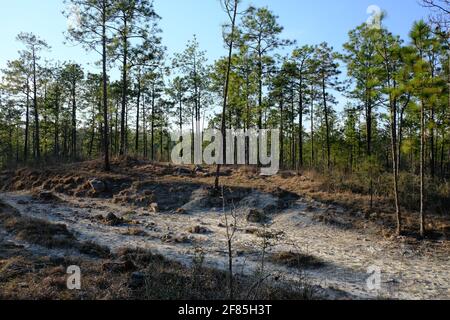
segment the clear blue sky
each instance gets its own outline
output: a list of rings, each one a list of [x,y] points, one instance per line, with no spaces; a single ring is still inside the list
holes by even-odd
[[[375,4],[388,12],[388,17],[386,23],[393,32],[405,37],[413,21],[427,15],[426,11],[418,5],[417,0],[259,0],[245,0],[243,6],[250,4],[257,6],[267,6],[279,16],[279,21],[285,28],[284,37],[297,40],[299,44],[311,44],[327,41],[336,48],[340,48],[347,38],[347,33],[350,29],[367,20],[368,16],[366,10],[369,5]],[[4,66],[6,61],[16,57],[20,44],[15,41],[16,35],[22,31],[33,32],[45,39],[52,47],[52,52],[44,54],[49,58],[64,60],[74,60],[84,63],[96,61],[97,57],[95,53],[89,54],[85,53],[82,48],[63,45],[63,32],[67,27],[67,22],[61,13],[64,6],[62,0],[1,0],[0,22],[1,37],[0,46],[0,67]],[[191,38],[194,33],[198,36],[202,48],[208,52],[208,56],[212,61],[225,53],[221,40],[221,24],[226,20],[218,0],[155,0],[155,6],[158,12],[162,17],[161,26],[163,30],[164,43],[169,49],[169,53],[180,51],[184,48],[186,41]]]
[[[296,45],[315,44],[326,41],[339,51],[347,38],[348,31],[364,22],[368,19],[367,8],[371,5],[376,5],[388,13],[385,23],[392,32],[406,38],[413,21],[427,17],[427,11],[418,4],[417,0],[243,0],[243,9],[251,4],[255,6],[268,6],[279,18],[279,23],[285,27],[283,37],[298,41]],[[6,61],[16,58],[21,45],[15,39],[16,35],[22,31],[35,33],[46,40],[52,48],[51,52],[45,52],[44,58],[63,61],[73,60],[84,65],[90,65],[89,69],[95,68],[93,64],[100,57],[95,53],[86,53],[82,48],[65,45],[63,32],[67,29],[67,19],[60,13],[64,8],[63,0],[0,0],[1,7],[0,16],[0,28],[2,37],[0,43],[0,68],[4,68]],[[196,34],[202,49],[207,51],[210,63],[226,53],[222,41],[221,25],[227,20],[218,0],[155,0],[155,8],[162,19],[160,25],[163,31],[163,40],[168,49],[169,56],[184,49],[186,42]],[[346,99],[340,94],[336,93],[339,103],[338,110],[342,110]],[[112,78],[119,78],[119,72],[111,71]]]
[[[243,9],[251,4],[258,7],[267,6],[279,17],[279,23],[285,27],[282,37],[297,41],[297,45],[314,44],[326,41],[340,51],[347,38],[348,31],[364,22],[368,19],[367,8],[375,4],[388,14],[385,24],[394,33],[406,39],[413,21],[427,17],[428,12],[418,4],[418,0],[243,0]],[[0,0],[0,28],[1,32],[0,51],[0,68],[4,68],[7,61],[17,58],[17,52],[22,46],[15,39],[19,32],[33,32],[48,42],[52,50],[43,54],[44,58],[63,61],[72,60],[84,65],[90,65],[89,69],[95,68],[92,64],[99,59],[97,53],[87,53],[80,47],[64,45],[64,32],[67,28],[67,20],[61,13],[64,8],[63,0]],[[218,0],[155,0],[155,8],[162,19],[160,25],[163,31],[163,40],[168,49],[169,56],[184,49],[186,42],[196,34],[202,49],[206,51],[210,62],[226,54],[222,41],[221,25],[227,20]],[[338,109],[342,110],[345,100],[342,95],[337,94],[339,105]],[[111,71],[113,78],[119,78],[119,72]]]

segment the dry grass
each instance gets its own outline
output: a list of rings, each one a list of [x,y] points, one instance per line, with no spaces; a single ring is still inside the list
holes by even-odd
[[[127,236],[142,237],[147,236],[147,234],[144,230],[137,228],[129,228],[121,234]]]
[[[76,238],[68,231],[66,226],[61,224],[52,224],[42,220],[22,217],[19,213],[12,208],[0,202],[0,225],[3,226],[6,231],[15,235],[18,239],[49,248],[67,248],[76,244]]]
[[[5,259],[0,258],[0,299],[7,300],[81,300],[118,300],[183,300],[194,299],[198,300],[227,299],[227,273],[205,268],[201,265],[188,268],[178,263],[169,261],[159,255],[155,255],[145,251],[125,249],[120,251],[109,260],[88,260],[77,258],[67,257],[59,261],[44,256],[36,257],[22,250],[19,256],[10,257]],[[269,300],[276,299],[304,299],[311,288],[306,289],[300,287],[284,289],[278,284],[267,282],[260,287],[254,294],[257,299]],[[82,273],[82,290],[69,291],[66,286],[67,277],[66,270],[69,265],[80,266]],[[242,295],[237,298],[245,298],[253,284],[254,278],[238,277],[235,285],[237,290]],[[144,281],[137,284],[132,281],[136,274],[142,274]],[[105,265],[126,266],[122,268],[106,268]]]
[[[108,249],[91,242],[79,242],[72,233],[68,230],[66,225],[50,223],[46,221],[38,219],[24,217],[14,209],[0,201],[0,227],[4,228],[9,233],[13,235],[18,239],[36,245],[51,249],[75,249],[84,254],[96,257],[108,257],[110,253]]]

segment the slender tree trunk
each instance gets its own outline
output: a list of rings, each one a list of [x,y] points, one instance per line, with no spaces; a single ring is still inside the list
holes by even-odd
[[[128,67],[127,63],[128,53],[128,41],[127,36],[128,35],[124,34],[122,39],[123,45],[123,53],[122,76],[122,95],[121,118],[121,127],[120,154],[121,156],[125,155],[126,149],[126,128],[125,121],[127,102],[127,77]],[[126,34],[127,25],[127,21],[125,18],[124,23],[124,32]]]
[[[37,100],[37,78],[36,61],[35,50],[33,49],[32,57],[33,61],[33,104],[34,108],[35,130],[35,136],[34,140],[35,146],[35,152],[37,160],[39,161],[41,157],[40,142],[39,118],[39,113]]]
[[[96,117],[96,113],[95,108],[96,108],[95,103],[92,107],[92,114],[91,133],[90,140],[88,146],[88,156],[90,160],[92,158],[94,142],[95,138]],[[99,104],[101,105],[100,101]]]
[[[442,130],[442,136],[441,151],[440,168],[441,179],[445,177],[444,167],[444,163],[445,147],[445,143],[446,139],[445,130]]]
[[[30,92],[29,79],[27,76],[26,91],[26,106],[25,125],[25,133],[24,152],[24,161],[26,162],[28,161],[29,145],[29,125],[30,121],[29,117],[30,101]]]
[[[281,111],[280,118],[280,139],[279,144],[280,142],[280,165],[283,170],[284,168],[285,161],[284,156],[284,106],[283,93],[281,93],[280,102],[280,113]]]
[[[64,124],[63,135],[63,157],[65,158],[67,157],[68,149],[67,151],[68,147],[67,141],[68,139],[67,126],[67,122],[65,121],[62,123]]]
[[[160,149],[159,162],[162,162],[163,160],[163,137],[164,139],[163,134],[163,126],[161,126],[160,131]]]
[[[247,68],[246,71],[246,129],[247,133],[249,132],[251,123],[250,101],[250,83],[249,72]],[[250,152],[249,147],[250,141],[249,137],[246,136],[245,141],[246,146],[245,147],[245,164],[249,166],[250,158]]]
[[[296,89],[292,88],[291,95],[291,120],[290,127],[291,133],[290,138],[291,142],[291,169],[294,170],[296,169],[297,160],[296,157],[296,151],[295,130],[295,90]]]
[[[303,85],[301,81],[300,83],[299,96],[299,130],[298,128],[299,139],[298,144],[299,142],[299,166],[298,164],[299,169],[303,168],[304,164],[303,153],[303,114],[304,110],[303,101],[303,91],[302,87]]]
[[[229,52],[228,50],[227,70],[224,88],[221,125],[221,130],[223,138],[225,139],[226,133],[226,111],[228,102],[229,84],[231,70],[233,46],[236,21],[238,6],[238,0],[234,0],[233,11],[233,15],[231,23],[231,37],[230,42],[228,45]],[[219,163],[217,166],[215,182],[215,189],[219,191],[219,183],[221,167]],[[223,147],[223,160],[226,161],[226,145],[224,142]]]
[[[325,77],[326,76],[322,75],[322,91],[324,108],[324,112],[326,129],[326,135],[327,155],[327,167],[329,171],[331,168],[331,155],[330,134],[330,130],[329,115],[327,103],[326,88],[325,81]]]
[[[425,236],[425,224],[424,203],[425,199],[424,195],[425,191],[425,167],[424,169],[425,163],[425,113],[424,109],[425,109],[424,103],[425,102],[421,101],[420,120],[420,132],[421,137],[420,148],[420,236],[423,237]]]
[[[315,165],[315,145],[314,136],[315,132],[314,131],[314,92],[313,94],[314,87],[312,87],[311,101],[310,119],[311,131],[311,167],[314,167]]]
[[[366,119],[367,149],[367,154],[369,158],[369,179],[370,207],[370,212],[373,208],[373,199],[374,195],[373,188],[373,172],[372,165],[373,165],[372,152],[372,102],[370,97],[371,93],[368,89],[368,94],[366,110]],[[352,171],[353,169],[353,151],[352,153]]]
[[[258,119],[258,128],[259,130],[263,129],[263,91],[262,93],[263,87],[263,71],[262,54],[260,51],[258,54],[258,114],[259,112]],[[258,166],[260,163],[260,145],[258,142],[257,147],[257,155],[258,161],[257,159]],[[258,47],[260,48],[261,46],[261,41],[260,39]]]
[[[77,139],[76,120],[76,85],[75,81],[72,85],[72,159],[76,160],[77,156]]]
[[[155,129],[154,131],[155,123],[155,91],[154,84],[152,84],[152,99],[151,118],[151,160],[153,161],[155,160],[154,145],[154,137]]]
[[[59,90],[57,93],[55,104],[55,124],[54,143],[54,155],[55,157],[59,157],[60,153],[59,138],[59,127],[60,107],[60,99]]]
[[[143,154],[144,158],[147,158],[148,156],[148,146],[147,127],[147,117],[145,101],[147,100],[148,102],[148,96],[146,100],[145,97],[146,97],[144,94],[143,100],[142,111],[142,115],[143,139],[143,148],[144,146]]]
[[[399,173],[403,168],[402,163],[403,162],[402,155],[403,138],[404,134],[403,135],[404,127],[404,115],[405,109],[403,108],[400,113],[399,126],[399,132],[398,151],[398,161],[397,161],[398,169]]]
[[[120,138],[119,127],[119,104],[120,103],[116,102],[115,115],[114,124],[115,128],[114,133],[114,154],[117,155],[118,155],[119,151],[119,142]]]
[[[430,162],[430,173],[432,178],[434,179],[436,174],[436,157],[437,151],[435,147],[436,143],[435,142],[435,131],[434,127],[435,123],[435,109],[432,103],[431,106],[431,117],[430,122],[431,120],[430,139],[430,147],[431,151]]]
[[[104,156],[104,167],[105,171],[110,171],[109,151],[108,128],[108,103],[107,68],[107,57],[106,48],[107,44],[106,33],[106,11],[107,9],[106,4],[106,0],[102,0],[102,55],[103,87],[103,113],[104,123],[103,134]]]
[[[367,124],[366,123],[367,145],[367,152],[368,156],[371,156],[372,154],[372,127],[373,123],[372,118],[372,103],[369,97],[367,104],[367,116],[366,120]]]
[[[138,76],[138,85],[137,90],[138,88],[137,97],[137,102],[136,107],[137,105],[136,122],[136,131],[135,148],[135,152],[137,156],[139,152],[139,128],[140,122],[139,124],[140,118],[140,106],[141,88],[141,84],[140,73]]]
[[[394,186],[394,191],[395,205],[397,225],[397,234],[401,236],[402,230],[402,223],[401,218],[402,220],[399,201],[398,172],[398,168],[397,161],[398,160],[397,153],[398,152],[397,147],[397,108],[395,99],[390,96],[390,102],[391,124],[391,144],[392,154]]]

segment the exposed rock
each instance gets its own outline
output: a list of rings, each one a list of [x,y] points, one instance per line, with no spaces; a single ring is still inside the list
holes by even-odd
[[[84,242],[79,245],[79,251],[84,254],[96,257],[104,258],[108,258],[110,256],[110,252],[109,248],[102,246],[99,245],[93,242]]]
[[[135,265],[132,261],[127,259],[126,261],[122,262],[107,262],[102,265],[102,270],[105,271],[117,273],[123,273],[132,271],[136,270],[136,266]]]
[[[103,181],[96,179],[92,179],[94,180],[89,181],[89,183],[92,189],[97,193],[101,193],[106,191],[106,185]]]
[[[339,228],[344,229],[351,229],[354,225],[350,222],[343,221],[343,219],[337,218],[330,215],[326,215],[320,214],[322,215],[317,215],[313,217],[313,221],[322,223]]]
[[[183,235],[178,235],[170,234],[170,233],[161,237],[161,241],[165,243],[169,243],[184,244],[190,243],[191,241],[187,236]]]
[[[116,226],[122,224],[124,222],[122,218],[118,218],[115,214],[111,213],[110,213],[106,216],[105,221],[111,226]]]
[[[290,171],[283,171],[279,173],[280,177],[284,179],[286,179],[294,177],[296,174],[294,172]]]
[[[47,202],[56,202],[61,200],[60,198],[56,196],[53,192],[47,191],[41,191],[33,196],[33,198],[39,200]]]
[[[188,229],[189,234],[190,233],[195,234],[206,234],[212,232],[209,229],[201,226],[194,226]]]
[[[180,208],[176,210],[177,215],[178,214],[182,214],[183,215],[187,213],[185,209],[184,208]]]
[[[126,231],[122,233],[123,235],[128,236],[140,237],[144,237],[148,235],[144,230],[136,228],[131,228]]]
[[[190,212],[193,211],[210,207],[212,203],[209,191],[207,188],[201,188],[199,189],[194,191],[191,196],[190,201],[184,205],[181,209],[182,209],[186,212]]]
[[[322,260],[314,256],[306,254],[301,253],[289,252],[278,252],[270,255],[270,260],[272,263],[286,266],[290,268],[305,269],[305,268],[310,269],[322,268],[326,264]]]
[[[159,212],[159,208],[158,203],[152,203],[150,206],[150,208],[153,213],[157,213]]]
[[[248,209],[246,216],[248,222],[255,223],[263,223],[267,222],[268,218],[266,214],[261,210],[257,209]]]
[[[258,191],[253,191],[252,193],[240,201],[239,206],[240,208],[247,209],[247,208],[256,209],[266,214],[271,214],[276,211],[278,207],[278,203],[279,199],[271,194],[265,193]]]
[[[228,177],[232,175],[233,173],[234,172],[230,169],[226,169],[228,170],[221,171],[219,172],[219,176],[222,177]],[[214,176],[217,174],[215,171]]]
[[[194,169],[194,173],[203,173],[207,172],[204,168],[199,165],[196,165]]]
[[[144,286],[145,284],[145,275],[141,272],[136,272],[132,273],[129,283],[129,285],[128,285],[130,289],[135,290],[140,288]]]
[[[179,168],[175,171],[176,176],[177,175],[182,176],[190,176],[192,175],[192,171],[191,170],[186,168],[181,167]]]

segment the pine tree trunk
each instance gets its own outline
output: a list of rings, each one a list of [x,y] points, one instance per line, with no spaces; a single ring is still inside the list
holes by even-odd
[[[396,110],[397,108],[396,103],[391,96],[390,98],[391,102],[390,101],[391,124],[391,141],[392,157],[393,169],[394,191],[395,205],[397,225],[397,234],[401,235],[402,231],[402,227],[401,214],[399,200],[398,174],[398,170],[397,159],[398,161],[397,152],[398,152],[397,147],[397,114]]]
[[[311,126],[311,167],[314,168],[315,166],[315,148],[314,133],[315,135],[314,128],[314,95],[313,91],[314,89],[312,86],[311,102],[310,118]]]
[[[136,105],[137,109],[136,116],[136,128],[135,147],[135,152],[137,156],[139,152],[139,129],[140,122],[139,124],[140,118],[140,107],[141,89],[141,85],[140,74],[138,77],[138,82],[137,101]]]
[[[107,68],[107,57],[106,48],[107,44],[106,33],[106,11],[107,9],[106,4],[106,0],[102,0],[102,55],[103,87],[103,115],[104,121],[103,136],[104,158],[104,167],[105,171],[110,171],[109,151],[108,128],[108,103]]]
[[[26,93],[26,106],[25,125],[25,133],[24,152],[24,161],[26,162],[28,161],[29,145],[29,125],[30,121],[29,116],[30,110],[30,91],[29,80],[27,76]]]
[[[128,45],[127,36],[123,34],[123,40],[122,38],[123,46],[123,53],[122,76],[122,94],[121,117],[121,133],[120,148],[120,152],[119,152],[121,156],[125,155],[126,149],[126,127],[125,122],[127,102],[127,71]],[[125,18],[124,23],[124,31],[127,27],[127,22]]]
[[[72,135],[72,158],[74,161],[77,157],[77,139],[76,120],[76,85],[74,82],[72,85]]]
[[[304,110],[303,101],[303,97],[302,82],[300,83],[299,98],[299,130],[298,128],[299,139],[298,144],[299,142],[299,162],[298,169],[302,169],[304,165],[303,152],[303,114]]]
[[[424,182],[425,176],[425,167],[424,169],[425,163],[425,117],[424,104],[422,100],[421,104],[420,119],[420,133],[421,137],[420,148],[420,233],[421,237],[425,237],[425,223],[424,208],[424,204],[425,180]]]
[[[33,49],[32,59],[33,61],[33,104],[34,108],[35,130],[35,138],[34,136],[35,151],[36,159],[39,161],[41,157],[40,142],[39,112],[38,108],[37,97],[37,78],[36,61],[35,50]]]
[[[154,83],[152,86],[152,100],[151,119],[151,160],[154,161],[155,159],[154,154],[154,137],[155,129],[154,131],[155,119],[155,92]]]
[[[326,130],[326,137],[327,157],[327,167],[329,171],[331,168],[331,154],[330,135],[330,131],[329,114],[328,110],[326,93],[325,78],[323,74],[322,79],[322,89],[323,101],[324,111]]]

